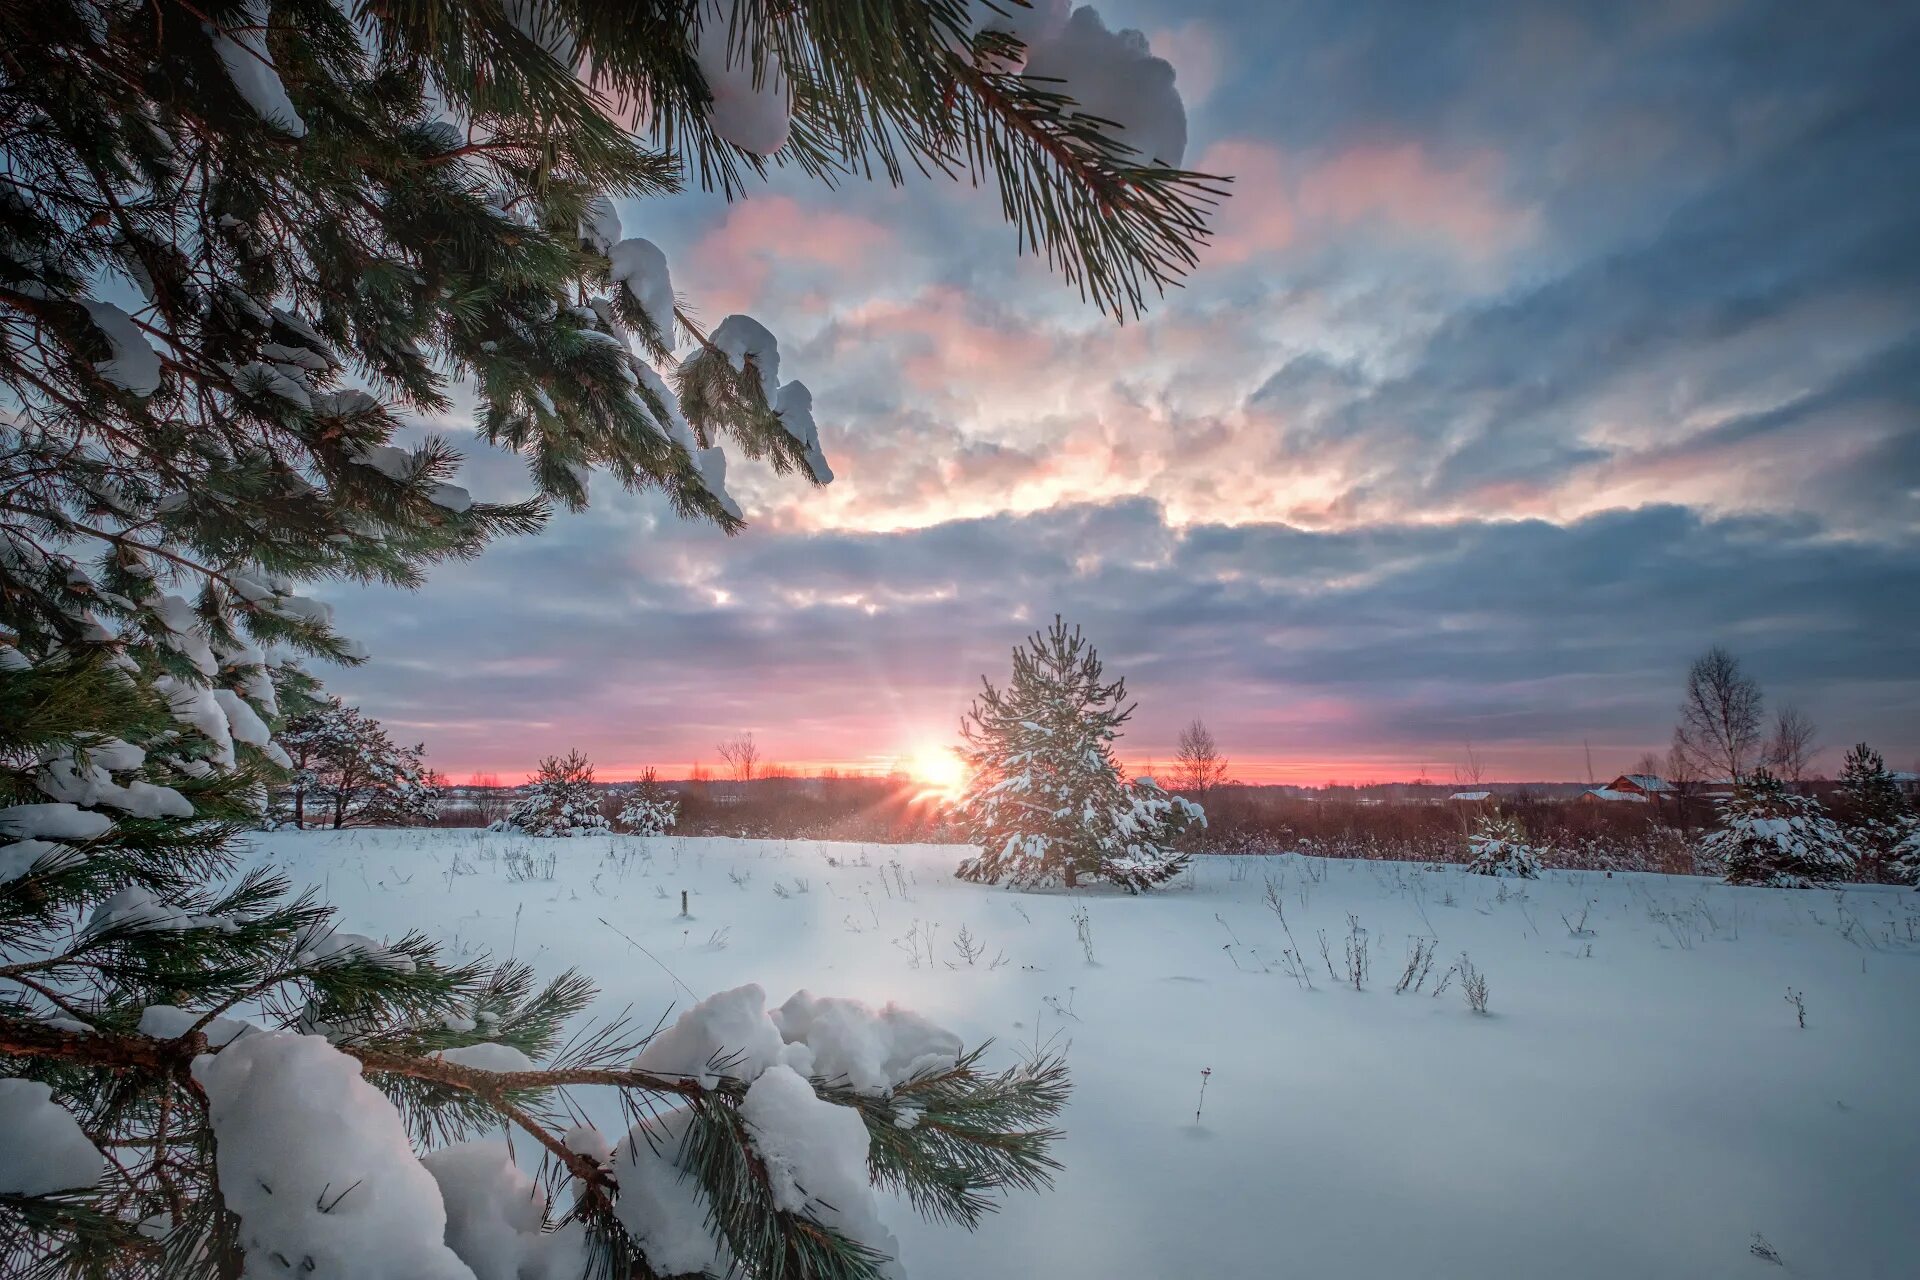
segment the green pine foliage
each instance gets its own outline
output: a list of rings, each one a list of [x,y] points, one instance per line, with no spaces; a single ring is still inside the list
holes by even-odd
[[[1880,753],[1861,742],[1848,752],[1841,775],[1836,817],[1856,859],[1859,878],[1871,881],[1887,881],[1920,885],[1920,815],[1909,805]]]
[[[406,826],[428,822],[436,815],[442,785],[438,774],[425,765],[425,744],[397,744],[377,720],[333,695],[310,699],[309,707],[287,718],[275,737],[291,762],[284,785],[277,789],[274,818],[295,827],[322,826],[337,830],[350,826]]]
[[[1721,811],[1721,827],[1703,836],[1695,854],[1702,868],[1723,875],[1727,883],[1810,889],[1852,879],[1855,859],[1843,832],[1815,799],[1792,792],[1763,767],[1746,776]]]
[[[564,755],[542,758],[535,776],[525,787],[506,819],[497,825],[499,830],[540,837],[573,837],[608,833],[611,826],[601,810],[601,794],[594,782],[594,767],[577,748]]]
[[[381,941],[340,933],[327,907],[268,873],[236,876],[235,843],[297,772],[285,746],[335,710],[295,657],[353,664],[365,656],[308,590],[331,581],[417,586],[433,566],[541,527],[552,506],[582,507],[595,471],[732,532],[742,515],[725,490],[725,446],[818,484],[830,479],[804,385],[777,381],[771,335],[741,316],[704,331],[645,241],[621,238],[611,201],[670,195],[695,182],[734,195],[768,165],[794,165],[823,180],[930,171],[995,186],[1017,235],[1109,314],[1126,318],[1192,266],[1219,182],[1141,159],[1101,120],[1072,111],[1071,85],[1020,78],[1005,34],[980,33],[967,0],[836,0],[527,4],[44,1],[0,5],[0,878],[0,1071],[41,1081],[109,1159],[99,1185],[53,1196],[0,1195],[0,1251],[9,1274],[230,1276],[264,1267],[222,1191],[203,1066],[256,1035],[307,1031],[357,1062],[423,1145],[507,1124],[544,1153],[555,1176],[554,1217],[591,1236],[594,1274],[652,1275],[619,1219],[619,1180],[560,1140],[576,1085],[610,1085],[636,1110],[678,1104],[692,1114],[681,1155],[743,1275],[874,1275],[872,1250],[773,1200],[739,1111],[744,1088],[637,1073],[618,1027],[562,1040],[592,989],[578,974],[541,984],[517,964],[452,963],[422,934]],[[873,1136],[872,1175],[931,1213],[971,1225],[999,1188],[1043,1186],[1065,1078],[1057,1062],[986,1076],[968,1056],[955,1069],[904,1084],[925,1119],[909,1130],[867,1098],[819,1096],[860,1110]],[[789,88],[787,142],[769,155],[726,135],[696,51],[703,21]],[[447,415],[461,387],[473,391],[480,437],[525,459],[531,497],[489,504],[459,487],[457,448],[439,436],[396,438],[403,418]],[[1107,834],[1090,867],[1136,887],[1162,875],[1161,833],[1190,815],[1139,787],[1098,824]],[[547,1065],[502,1076],[434,1056],[485,1041]],[[361,785],[338,782],[328,798],[340,821],[379,810]]]
[[[986,679],[961,726],[969,780],[957,807],[963,831],[982,853],[961,863],[961,879],[1028,887],[1105,880],[1137,893],[1178,875],[1187,860],[1173,845],[1185,831],[1206,821],[1200,806],[1161,790],[1150,778],[1129,781],[1121,771],[1113,745],[1133,711],[1122,680],[1107,681],[1098,654],[1082,633],[1057,619],[1013,651],[1013,675],[1004,689]]]
[[[679,801],[658,779],[655,768],[648,766],[640,779],[619,794],[620,809],[614,822],[622,832],[639,836],[659,836],[671,831],[678,821]]]

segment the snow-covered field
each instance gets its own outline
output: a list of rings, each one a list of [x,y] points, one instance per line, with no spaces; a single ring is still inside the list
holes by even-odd
[[[719,989],[757,981],[777,1003],[797,989],[905,1004],[976,1042],[996,1037],[1004,1063],[1025,1046],[1069,1043],[1074,1086],[1055,1191],[1015,1197],[975,1235],[926,1225],[900,1204],[889,1214],[916,1280],[974,1277],[1557,1277],[1914,1277],[1920,1260],[1920,893],[1881,886],[1825,892],[1737,889],[1691,878],[1558,872],[1524,885],[1407,864],[1208,858],[1156,896],[1017,894],[953,881],[956,848],[674,838],[542,840],[450,830],[258,836],[253,856],[325,891],[350,931],[394,935],[416,926],[442,936],[455,956],[516,954],[545,974],[578,966],[602,983],[601,1013],[657,1012]],[[1413,937],[1437,937],[1436,961],[1420,992],[1394,992]],[[1487,1016],[1468,1010],[1459,977],[1430,994],[1464,950],[1489,984]],[[1313,987],[1286,973],[1287,934],[1265,900],[1272,882]],[[1358,992],[1344,978],[1356,923],[1372,972]],[[983,950],[970,965],[958,950],[962,930]],[[1806,1027],[1799,1027],[1788,989],[1803,995]]]

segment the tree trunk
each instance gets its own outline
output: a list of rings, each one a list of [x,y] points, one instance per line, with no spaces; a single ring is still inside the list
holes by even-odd
[[[304,786],[296,786],[294,793],[294,801],[293,816],[295,824],[297,830],[304,830]]]

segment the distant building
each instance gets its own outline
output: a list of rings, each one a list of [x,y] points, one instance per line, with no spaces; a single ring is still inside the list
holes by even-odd
[[[1491,792],[1482,790],[1476,791],[1463,791],[1454,793],[1448,797],[1450,801],[1466,803],[1483,803],[1491,799]]]
[[[1920,773],[1909,771],[1893,771],[1891,776],[1895,784],[1903,795],[1912,798],[1920,797]]]
[[[1594,790],[1616,792],[1651,800],[1667,798],[1676,794],[1677,789],[1665,779],[1651,775],[1621,775],[1605,786]]]
[[[1577,799],[1583,802],[1619,802],[1645,804],[1652,803],[1659,793],[1650,793],[1622,790],[1614,786],[1591,788],[1583,792]]]

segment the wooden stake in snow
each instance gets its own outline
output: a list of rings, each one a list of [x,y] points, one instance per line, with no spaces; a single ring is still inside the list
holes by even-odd
[[[684,888],[681,892],[681,903],[682,909],[680,914],[683,918],[689,916],[688,905],[688,893]]]

